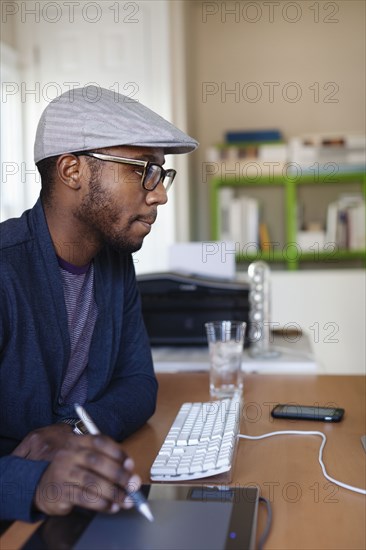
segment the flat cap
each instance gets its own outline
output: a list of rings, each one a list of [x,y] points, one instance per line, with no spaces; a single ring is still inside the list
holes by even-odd
[[[34,147],[34,159],[36,163],[46,158],[70,152],[82,151],[115,146],[134,146],[163,148],[165,154],[178,154],[191,152],[197,148],[198,142],[177,128],[172,124],[139,102],[116,92],[93,85],[85,87],[70,90],[52,100],[42,114],[38,125]]]

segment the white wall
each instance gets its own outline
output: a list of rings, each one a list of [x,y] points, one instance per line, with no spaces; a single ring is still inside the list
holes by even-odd
[[[294,272],[282,273],[272,272],[271,276],[272,298],[272,321],[281,325],[290,328],[292,324],[299,325],[309,338],[318,364],[321,370],[326,373],[366,374],[365,368],[366,314],[366,281],[365,270],[341,270]]]
[[[19,215],[26,207],[26,196],[24,183],[22,180],[20,167],[23,160],[22,123],[22,103],[19,95],[10,95],[5,99],[3,93],[0,108],[1,130],[0,145],[1,143],[0,154],[1,177],[0,188],[0,221]],[[17,53],[8,43],[1,43],[1,71],[0,76],[2,91],[9,81],[11,87],[19,86],[21,78],[19,68],[19,61]]]

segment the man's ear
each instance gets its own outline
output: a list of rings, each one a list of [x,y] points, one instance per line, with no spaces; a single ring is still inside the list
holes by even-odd
[[[82,163],[79,159],[81,158],[71,154],[63,154],[58,157],[56,164],[57,173],[60,181],[68,187],[72,189],[76,190],[80,189],[81,185]],[[85,171],[85,165],[84,168]]]

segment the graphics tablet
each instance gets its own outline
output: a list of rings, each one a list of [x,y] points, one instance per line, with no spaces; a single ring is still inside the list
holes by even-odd
[[[142,550],[146,549],[167,550],[252,550],[255,544],[258,501],[258,490],[254,487],[214,487],[159,484],[143,485],[142,489],[147,497],[155,521],[151,523],[134,509],[123,511],[113,515],[97,513],[90,521],[90,513],[79,510],[79,523],[67,524],[75,513],[65,518],[50,518],[42,525],[37,534],[25,545],[25,550],[37,549],[112,550]]]

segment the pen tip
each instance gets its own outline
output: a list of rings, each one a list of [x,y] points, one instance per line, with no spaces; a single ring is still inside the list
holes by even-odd
[[[154,520],[154,518],[149,507],[148,508],[147,504],[142,504],[139,508],[141,513],[151,522],[155,521]]]

